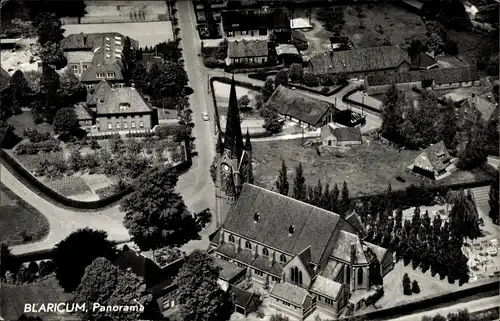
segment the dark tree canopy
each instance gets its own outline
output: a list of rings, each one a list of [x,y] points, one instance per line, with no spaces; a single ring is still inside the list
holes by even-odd
[[[264,119],[264,123],[263,127],[269,132],[274,134],[281,132],[283,127],[283,123],[280,119],[278,111],[278,107],[273,103],[266,103],[260,110],[260,114]]]
[[[282,164],[281,168],[279,172],[279,175],[275,183],[278,192],[283,195],[288,196],[289,189],[289,185],[287,175],[287,168],[284,160],[282,160]]]
[[[203,251],[196,250],[190,254],[176,278],[175,283],[178,287],[177,294],[179,301],[181,302],[180,309],[183,320],[188,321],[209,321],[216,320],[221,321],[228,320],[232,314],[231,303],[229,293],[222,290],[218,284],[219,268],[214,263],[212,257]]]
[[[489,197],[489,201],[490,209],[489,215],[493,222],[498,225],[499,223],[500,202],[499,193],[499,183],[500,185],[499,176],[499,172],[497,172],[495,178],[490,187]]]
[[[274,82],[272,78],[268,77],[265,81],[264,85],[261,90],[262,98],[264,103],[266,103],[274,91]]]
[[[107,239],[107,233],[103,231],[99,231],[86,228],[77,230],[55,246],[53,254],[53,261],[55,266],[56,276],[61,286],[68,292],[74,291],[78,286],[87,266],[93,262],[98,257],[104,257],[114,261],[116,253],[115,245]]]
[[[279,85],[288,86],[288,71],[286,70],[281,70],[279,71],[278,71],[275,77],[275,82],[274,84],[276,89]]]
[[[166,167],[153,168],[139,177],[136,190],[121,201],[121,210],[125,212],[124,223],[135,243],[143,250],[156,249],[167,246],[173,247],[183,245],[191,240],[199,238],[199,229],[193,217],[188,211],[181,196],[177,193],[174,190],[178,177],[176,172],[172,168]]]
[[[20,140],[14,132],[14,126],[9,122],[4,121],[0,120],[0,147],[5,148],[11,148]]]
[[[479,221],[479,216],[476,208],[475,201],[473,200],[471,195],[466,195],[464,191],[460,191],[454,203],[449,215],[450,219],[450,226],[455,235],[465,237],[472,239],[476,238],[480,236]]]
[[[71,106],[79,102],[85,101],[87,96],[87,89],[79,80],[75,75],[75,74],[68,69],[63,74],[60,79],[59,94],[59,98],[61,102],[61,106]]]
[[[23,314],[16,320],[19,321],[43,321],[43,319],[41,317],[37,316],[27,316]]]
[[[4,277],[6,272],[9,271],[15,273],[18,271],[21,264],[12,254],[7,244],[1,242],[0,247],[0,258],[1,256],[0,265],[0,277]]]
[[[29,104],[31,96],[33,93],[22,71],[18,69],[12,76],[10,80],[10,87],[12,90],[13,98],[18,105],[25,106]]]
[[[292,193],[292,197],[298,200],[302,201],[306,201],[307,199],[307,188],[303,174],[303,171],[301,163],[299,163],[295,170],[295,175],[293,183],[294,184]]]
[[[158,69],[151,68],[150,73],[152,95],[158,98],[163,97],[177,97],[182,94],[188,82],[187,74],[182,65],[174,62],[167,61],[156,68]]]
[[[428,1],[424,2],[422,9],[423,14],[427,20],[436,20],[442,23],[445,27],[450,28],[457,30],[470,30],[472,26],[471,24],[470,17],[463,4],[460,0],[440,0],[438,1]]]
[[[49,43],[59,43],[63,38],[64,29],[62,29],[62,24],[59,18],[53,13],[43,12],[36,16],[33,25],[37,30],[39,39],[38,37],[39,44],[43,46]]]
[[[381,134],[385,137],[394,141],[397,141],[400,136],[400,127],[403,122],[403,109],[406,104],[406,99],[403,92],[397,89],[395,85],[392,85],[385,95],[383,99],[382,110],[382,119]]]
[[[55,115],[53,124],[54,126],[54,131],[59,134],[66,135],[71,135],[77,132],[79,128],[78,120],[75,111],[75,109],[70,107],[71,108],[63,108],[58,110]]]

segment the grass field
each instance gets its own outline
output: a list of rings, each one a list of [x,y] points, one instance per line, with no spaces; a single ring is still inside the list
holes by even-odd
[[[468,64],[475,64],[477,56],[482,52],[483,48],[487,47],[491,47],[491,38],[486,35],[476,32],[460,32],[452,30],[448,30],[447,34],[450,39],[457,42],[459,50],[458,56],[460,59]]]
[[[54,133],[53,126],[47,123],[35,124],[32,117],[30,112],[23,112],[22,114],[12,116],[12,117],[8,118],[8,122],[12,123],[15,129],[15,134],[20,137],[23,137],[23,130],[29,127],[34,128],[40,132],[48,132],[52,134]]]
[[[59,286],[58,281],[53,277],[41,282],[21,285],[1,284],[2,294],[0,297],[0,311],[2,311],[2,317],[6,320],[17,320],[20,315],[23,314],[24,306],[27,303],[46,303],[63,303],[70,299],[71,294],[65,293],[63,289]],[[43,320],[78,320],[74,317],[66,316],[63,314],[51,313],[39,313]]]
[[[63,151],[58,151],[60,152],[44,153],[33,155],[18,155],[10,154],[15,157],[19,163],[20,163],[29,170],[32,171],[36,169],[40,160],[43,159],[52,158],[56,157],[57,158],[63,158]]]
[[[405,168],[412,163],[415,157],[419,155],[419,151],[402,150],[402,152],[373,141],[369,142],[365,141],[362,145],[343,150],[321,148],[321,155],[318,155],[315,147],[301,147],[301,140],[252,142],[256,184],[269,189],[274,189],[274,184],[281,166],[281,159],[284,159],[288,168],[288,176],[290,184],[292,184],[295,168],[299,162],[302,164],[306,183],[312,185],[317,183],[318,179],[331,185],[336,183],[340,186],[346,180],[351,196],[357,196],[368,195],[385,191],[390,182],[393,190],[402,189],[413,184],[418,185],[422,183],[430,184],[429,180],[425,180],[415,175],[405,172]],[[454,183],[475,181],[490,176],[482,169],[478,169],[471,172],[457,172],[438,182],[443,185]],[[401,176],[406,182],[397,181],[396,176]]]
[[[49,233],[49,224],[46,218],[34,208],[22,200],[5,186],[0,183],[0,243],[5,243],[12,245],[27,243],[29,241],[23,239],[21,232],[25,232],[26,235],[32,237],[31,242],[42,239]]]
[[[117,32],[129,37],[138,41],[140,47],[153,46],[163,41],[173,40],[173,33],[171,21],[160,21],[158,22],[145,22],[123,23],[112,23],[90,24],[82,24],[64,25],[65,32],[65,36],[75,33],[92,33],[113,32]]]

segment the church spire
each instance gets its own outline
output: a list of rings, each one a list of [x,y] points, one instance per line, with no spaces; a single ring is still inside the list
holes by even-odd
[[[247,126],[246,138],[245,145],[245,150],[250,151],[252,150],[252,146],[251,145],[249,131]]]
[[[224,151],[224,147],[221,136],[221,135],[220,131],[217,136],[216,149],[216,153],[220,155],[222,155]]]
[[[225,130],[225,134],[224,149],[236,152],[236,157],[240,158],[243,148],[243,137],[241,127],[241,123],[239,114],[238,103],[237,99],[235,86],[234,75],[233,76],[230,91],[228,108],[227,117],[227,121]]]

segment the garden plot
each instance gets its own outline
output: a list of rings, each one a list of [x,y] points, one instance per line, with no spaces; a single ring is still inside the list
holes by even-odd
[[[91,33],[114,32],[120,33],[125,36],[127,36],[138,41],[140,47],[153,46],[163,41],[173,40],[173,33],[171,21],[159,21],[157,22],[145,22],[123,23],[111,23],[89,24],[72,24],[64,25],[65,32],[65,36],[76,33]]]
[[[89,187],[83,178],[78,176],[65,176],[59,179],[44,179],[43,183],[55,191],[64,196],[68,196],[88,193],[92,193]]]

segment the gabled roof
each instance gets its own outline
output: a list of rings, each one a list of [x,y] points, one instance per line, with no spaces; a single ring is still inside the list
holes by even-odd
[[[430,146],[419,155],[414,161],[414,166],[430,171],[440,171],[446,168],[450,164],[444,163],[451,159],[447,149],[443,141],[437,143]]]
[[[363,238],[367,235],[368,232],[367,231],[359,216],[356,212],[357,211],[352,211],[351,213],[346,216],[346,220],[353,226],[358,230],[360,236]]]
[[[302,42],[306,42],[307,44],[307,39],[305,35],[301,32],[295,29],[292,29],[291,31],[291,35],[292,39],[298,41]]]
[[[368,242],[364,242],[364,243],[368,248],[372,250],[380,264],[382,264],[382,260],[383,260],[388,251],[388,249],[386,249],[377,245]]]
[[[333,299],[335,300],[338,296],[341,290],[343,285],[341,283],[334,281],[331,279],[318,275],[315,280],[313,284],[312,283],[311,291],[318,293]]]
[[[104,99],[111,90],[112,86],[109,82],[105,80],[101,80],[94,89],[93,93],[88,95],[87,100],[87,105],[90,106],[96,106],[100,99]]]
[[[234,301],[232,302],[237,306],[241,306],[239,307],[247,308],[255,297],[255,294],[251,292],[247,291],[236,286],[231,285],[227,290],[231,297]]]
[[[471,97],[464,101],[461,107],[465,109],[469,109],[470,114],[474,114],[470,111],[475,109],[481,113],[481,118],[486,121],[488,121],[494,117],[498,117],[498,115],[495,115],[495,110],[497,110],[497,106],[493,103],[483,98],[477,96],[475,97]]]
[[[263,28],[267,29],[280,28],[290,28],[290,20],[285,10],[281,9],[273,9],[266,11],[256,12],[253,10],[238,10],[222,11],[221,16],[224,32],[236,30],[254,30]]]
[[[283,283],[276,283],[270,293],[271,296],[274,296],[291,303],[301,306],[309,295],[308,291],[300,287],[287,282]]]
[[[329,53],[325,52],[312,57],[309,62],[313,67],[313,73],[344,73],[395,69],[403,63],[410,63],[410,58],[406,52],[397,46],[386,46],[382,47],[378,47],[331,52]]]
[[[469,66],[465,67],[441,68],[433,69],[398,73],[392,72],[383,73],[368,75],[366,78],[367,84],[370,86],[384,85],[417,82],[426,80],[433,81],[437,85],[452,83],[476,81],[479,80],[479,75],[475,66]]]
[[[79,104],[75,105],[75,112],[79,121],[88,120],[89,120],[93,119],[91,111],[86,108],[83,103],[81,104]]]
[[[153,111],[148,105],[141,93],[137,89],[130,87],[119,87],[117,88],[112,88],[107,94],[104,98],[104,102],[97,102],[97,113],[98,115],[132,113],[147,113]],[[127,106],[126,108],[122,108],[119,106],[126,104]]]
[[[428,54],[424,52],[411,56],[411,68],[414,69],[427,69],[437,65],[437,61],[432,57]]]
[[[288,44],[280,44],[275,48],[277,56],[284,55],[300,55],[299,51],[297,49],[294,45]]]
[[[316,127],[326,113],[332,106],[328,103],[315,98],[298,91],[290,89],[284,86],[279,85],[269,99],[267,103],[272,103],[276,104],[279,113],[283,115],[289,116]]]
[[[268,57],[268,47],[267,40],[247,40],[243,39],[241,40],[228,41],[228,57],[231,58],[261,57]]]
[[[114,43],[115,41],[122,42],[125,40],[126,36],[116,32],[109,32],[107,33],[79,33],[71,34],[67,36],[61,40],[61,46],[63,50],[90,50],[94,49],[99,46],[102,46],[107,38],[110,43]],[[139,49],[139,45],[137,41],[131,38],[131,46],[136,49]]]
[[[351,244],[355,244],[356,254],[354,264],[367,264],[368,260],[366,259],[365,255],[361,241],[357,235],[341,230],[339,232],[332,251],[331,256],[335,258],[339,259],[345,262],[351,262]]]
[[[334,129],[333,130],[333,135],[336,137],[337,141],[343,142],[352,141],[361,141],[361,131],[359,127],[338,127]]]
[[[239,197],[227,217],[223,225],[224,229],[292,255],[297,255],[310,245],[311,260],[314,264],[319,262],[332,235],[340,219],[339,215],[274,192],[249,184],[245,183]],[[254,213],[259,213],[259,221],[254,223]],[[294,230],[293,235],[289,235],[289,229],[293,224]]]
[[[300,259],[302,263],[306,268],[307,269],[310,276],[314,276],[314,271],[310,263],[311,261],[311,253],[310,246],[308,246],[308,247],[298,254],[298,258]]]

